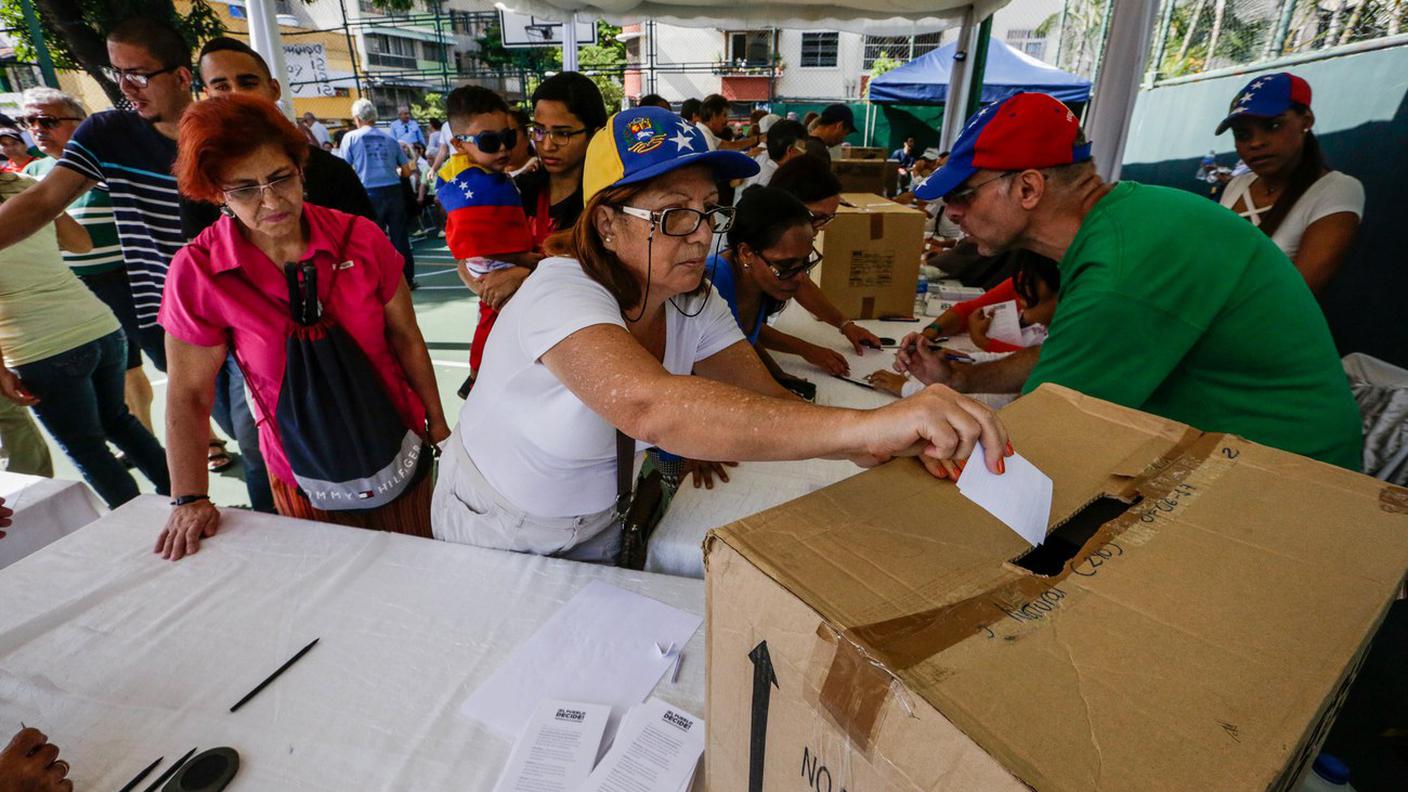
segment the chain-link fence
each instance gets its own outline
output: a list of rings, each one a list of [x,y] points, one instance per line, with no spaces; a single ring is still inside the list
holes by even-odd
[[[1229,67],[1243,66],[1290,55],[1310,53],[1401,34],[1408,19],[1408,0],[1167,0],[1160,13],[1151,53],[1150,74],[1155,82]]]

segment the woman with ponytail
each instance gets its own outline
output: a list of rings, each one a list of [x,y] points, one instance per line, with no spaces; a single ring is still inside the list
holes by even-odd
[[[1315,293],[1321,292],[1342,263],[1358,231],[1365,200],[1362,184],[1357,179],[1327,167],[1313,129],[1315,119],[1310,107],[1311,89],[1304,79],[1285,72],[1258,77],[1242,89],[1232,103],[1227,117],[1218,126],[1217,135],[1232,128],[1237,152],[1251,171],[1229,181],[1220,203],[1253,222],[1286,253]]]

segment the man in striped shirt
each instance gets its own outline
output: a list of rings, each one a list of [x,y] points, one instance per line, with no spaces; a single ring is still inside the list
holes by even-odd
[[[80,278],[115,314],[129,337],[137,339],[137,321],[107,185],[99,183],[72,203],[66,211],[87,230],[93,243],[93,250],[83,255],[63,251],[64,260]],[[25,90],[23,97],[23,115],[19,120],[31,132],[39,149],[47,155],[26,165],[25,173],[41,180],[54,168],[77,127],[88,115],[86,109],[75,97],[54,89],[41,87]],[[124,398],[129,408],[148,429],[152,429],[151,417],[152,387],[142,368],[140,346],[134,339],[129,345]]]
[[[192,99],[189,47],[179,33],[163,22],[135,17],[119,24],[106,36],[112,76],[135,111],[103,111],[88,118],[78,126],[57,164],[39,184],[0,207],[0,248],[7,247],[53,221],[67,206],[99,183],[107,184],[130,283],[139,329],[136,341],[161,370],[165,370],[164,338],[156,321],[169,260],[186,243],[181,231],[178,194],[171,167],[176,155],[177,121]]]

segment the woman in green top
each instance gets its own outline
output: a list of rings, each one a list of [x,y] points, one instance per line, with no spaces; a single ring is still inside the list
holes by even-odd
[[[0,369],[0,393],[15,403],[30,407],[111,509],[138,495],[137,482],[106,446],[112,441],[164,495],[170,489],[164,451],[154,436],[128,410],[123,400],[123,381],[126,364],[126,340],[113,313],[82,285],[62,260],[59,247],[80,253],[92,248],[86,231],[68,215],[60,215],[53,225],[0,252],[0,342],[5,368]],[[0,204],[16,196],[37,182],[20,174],[0,174]]]

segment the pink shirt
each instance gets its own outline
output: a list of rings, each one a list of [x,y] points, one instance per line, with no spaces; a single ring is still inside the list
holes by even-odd
[[[265,416],[260,403],[277,410],[286,361],[286,343],[292,326],[284,271],[241,234],[232,218],[223,217],[175,254],[168,272],[158,321],[174,338],[199,347],[225,346],[232,338],[234,351],[256,396],[250,404],[259,426],[260,443],[270,474],[289,485],[295,481],[271,416]],[[388,339],[385,308],[402,283],[402,258],[381,230],[367,219],[304,203],[310,237],[304,260],[316,266],[319,295],[326,313],[336,320],[366,355],[406,427],[423,433],[426,419],[424,406],[413,391]],[[338,268],[334,294],[329,291],[334,268]],[[344,248],[349,222],[355,225]]]

